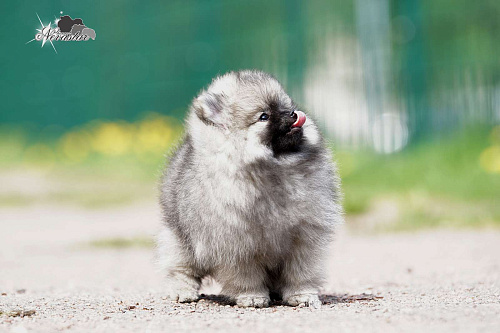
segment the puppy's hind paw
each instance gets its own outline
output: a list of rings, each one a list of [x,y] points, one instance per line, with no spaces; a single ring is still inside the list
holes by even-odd
[[[240,307],[254,307],[259,308],[268,307],[270,302],[270,301],[269,297],[263,296],[241,295],[236,298],[236,304]]]
[[[285,301],[288,305],[292,306],[305,307],[320,308],[322,304],[320,300],[319,299],[317,294],[300,294],[296,295],[293,295],[287,298]]]

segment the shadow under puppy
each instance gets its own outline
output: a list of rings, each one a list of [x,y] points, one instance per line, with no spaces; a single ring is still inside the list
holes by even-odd
[[[335,226],[342,221],[339,182],[331,157],[315,124],[302,112],[297,110],[295,104],[275,78],[263,72],[246,70],[226,74],[217,78],[193,100],[187,120],[185,138],[172,157],[161,181],[161,204],[164,221],[158,240],[160,263],[166,275],[169,298],[181,302],[197,301],[201,278],[209,275],[222,285],[222,293],[235,301],[239,307],[264,307],[269,305],[270,294],[278,295],[286,304],[319,307],[318,290],[321,285],[325,253]]]

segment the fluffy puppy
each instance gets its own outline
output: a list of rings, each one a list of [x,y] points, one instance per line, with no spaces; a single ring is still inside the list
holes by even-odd
[[[172,157],[161,181],[161,201],[164,223],[158,238],[160,261],[166,275],[169,298],[182,302],[196,301],[202,277],[210,276],[222,285],[222,293],[232,298],[239,307],[264,307],[269,305],[271,295],[276,295],[289,305],[319,306],[318,291],[321,284],[325,252],[335,226],[342,221],[339,182],[331,157],[317,128],[310,118],[300,111],[275,78],[263,72],[246,70],[226,74],[217,78],[193,100],[187,120],[185,138]]]

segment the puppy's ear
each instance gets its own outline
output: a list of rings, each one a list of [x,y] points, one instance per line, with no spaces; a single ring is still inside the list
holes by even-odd
[[[196,114],[200,119],[206,123],[212,124],[217,126],[224,127],[223,114],[222,110],[224,108],[222,96],[215,94],[206,92],[202,92],[193,102],[193,108]]]

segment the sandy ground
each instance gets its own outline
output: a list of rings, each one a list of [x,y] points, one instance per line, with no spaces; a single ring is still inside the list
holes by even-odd
[[[161,275],[155,270],[153,248],[101,249],[85,246],[92,240],[119,237],[147,236],[154,234],[159,222],[159,212],[156,204],[143,204],[129,207],[101,210],[87,210],[69,207],[32,206],[0,209],[0,332],[43,332],[72,331],[121,332],[190,331],[219,332],[223,331],[280,332],[381,331],[423,331],[500,332],[500,232],[488,230],[478,231],[430,231],[408,234],[363,235],[350,233],[346,228],[339,230],[328,265],[329,277],[323,293],[321,309],[295,308],[275,304],[268,309],[244,309],[229,305],[214,295],[204,296],[198,303],[176,304],[163,299]],[[214,291],[213,286],[204,290],[208,295]]]

